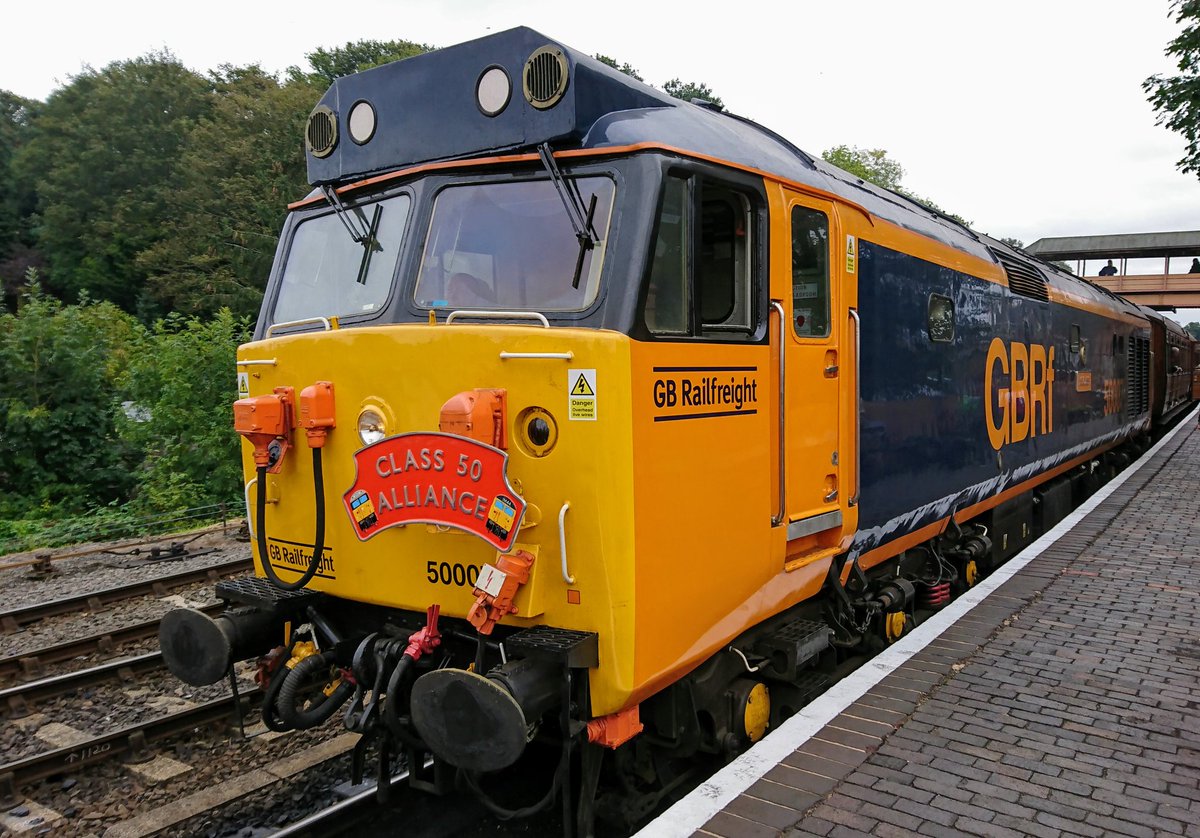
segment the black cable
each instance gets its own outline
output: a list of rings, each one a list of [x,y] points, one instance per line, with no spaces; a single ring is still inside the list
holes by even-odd
[[[332,651],[308,656],[303,659],[286,675],[273,709],[281,720],[298,730],[310,729],[325,722],[353,694],[354,686],[344,678],[329,696],[322,695],[313,705],[306,709],[301,709],[297,700],[301,689],[309,684],[314,676],[329,670],[335,659]]]
[[[261,709],[261,716],[265,727],[274,732],[285,732],[291,730],[292,726],[283,720],[277,715],[276,708],[278,697],[284,681],[289,674],[284,661],[271,676],[264,694]]]
[[[282,590],[294,591],[305,587],[315,576],[323,558],[325,523],[325,505],[321,448],[312,448],[315,500],[316,529],[313,554],[305,573],[295,582],[284,582],[278,576],[269,559],[265,529],[267,466],[257,467],[256,508],[256,537],[260,559],[265,575],[274,585]]]
[[[460,768],[458,775],[486,809],[501,820],[523,818],[536,814],[552,803],[562,785],[569,757],[568,750],[564,748],[550,788],[543,798],[530,806],[514,810],[504,808],[491,799],[480,787],[474,772]]]
[[[383,709],[383,718],[388,730],[405,746],[416,751],[424,750],[427,746],[411,728],[411,718],[407,715],[401,715],[401,708],[407,708],[409,703],[408,676],[415,661],[407,655],[402,655],[388,681]]]

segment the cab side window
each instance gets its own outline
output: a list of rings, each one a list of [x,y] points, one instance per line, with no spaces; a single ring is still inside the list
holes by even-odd
[[[793,329],[797,337],[825,337],[829,335],[830,318],[829,235],[829,224],[827,216],[823,212],[796,205],[792,211],[792,263]]]
[[[688,243],[690,239],[687,206],[689,190],[687,181],[677,178],[667,178],[654,247],[646,302],[645,317],[647,326],[652,333],[668,335],[687,335],[690,330],[690,285],[688,281]]]
[[[753,232],[755,216],[750,195],[699,177],[670,177],[666,179],[651,261],[644,315],[646,326],[653,334],[727,339],[752,338],[756,329]]]

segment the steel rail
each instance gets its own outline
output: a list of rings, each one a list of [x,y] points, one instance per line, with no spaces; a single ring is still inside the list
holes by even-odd
[[[41,547],[24,550],[0,556],[0,571],[29,567],[47,566],[51,563],[85,556],[109,553],[115,550],[124,550],[164,542],[203,535],[220,530],[225,531],[231,526],[235,526],[239,518],[233,517],[218,523],[197,529],[131,539],[120,539],[108,543],[108,547],[92,546],[65,553],[51,553],[50,550],[61,550],[62,548]],[[3,561],[9,556],[27,555],[33,553],[35,558],[10,561]]]
[[[63,773],[74,772],[85,766],[122,757],[136,762],[152,758],[148,751],[149,743],[164,740],[225,719],[234,720],[234,697],[229,695],[170,715],[132,725],[76,744],[35,755],[0,766],[0,799],[15,799],[19,790],[31,784]],[[261,690],[254,688],[240,693],[240,700],[250,706],[261,697]]]
[[[111,681],[122,682],[132,681],[137,675],[157,671],[165,667],[161,652],[156,651],[140,655],[123,658],[101,664],[95,667],[24,683],[0,690],[0,711],[6,714],[8,718],[19,718],[29,714],[37,702],[56,697],[87,687]]]
[[[160,618],[155,619],[125,627],[97,633],[90,636],[0,658],[0,679],[10,678],[22,672],[33,676],[42,665],[61,662],[98,651],[106,651],[130,642],[157,636]],[[221,613],[226,607],[225,603],[214,603],[198,610],[210,615]]]
[[[147,595],[165,596],[168,590],[203,581],[217,582],[219,577],[253,569],[248,556],[216,565],[193,569],[155,578],[19,608],[0,611],[0,625],[5,633],[14,632],[22,626],[50,617],[96,610],[113,603]]]
[[[312,813],[299,820],[271,832],[272,838],[293,838],[306,835],[321,836],[334,834],[335,828],[345,829],[347,825],[347,817],[351,818],[364,809],[370,809],[376,806],[377,790],[374,783],[370,787],[332,805]],[[391,776],[391,786],[409,778],[409,770],[405,769]],[[427,769],[432,763],[431,759],[424,764]]]

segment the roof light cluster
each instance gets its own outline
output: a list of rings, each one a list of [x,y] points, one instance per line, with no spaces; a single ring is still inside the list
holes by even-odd
[[[545,110],[554,107],[563,99],[569,83],[569,63],[563,48],[549,44],[535,50],[527,59],[522,72],[521,87],[526,100],[534,109]],[[475,103],[481,113],[488,117],[496,117],[505,111],[511,102],[514,86],[507,69],[492,63],[481,72],[475,84]],[[324,158],[332,154],[340,139],[338,116],[325,104],[317,106],[309,116],[305,133],[306,148],[314,157]],[[375,104],[360,98],[350,108],[345,117],[344,129],[354,143],[365,146],[376,134],[378,120]]]

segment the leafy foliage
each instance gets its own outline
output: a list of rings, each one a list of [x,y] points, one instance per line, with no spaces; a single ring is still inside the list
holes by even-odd
[[[720,108],[724,108],[724,103],[706,84],[697,82],[684,82],[677,77],[664,83],[663,90],[672,97],[686,101],[690,101],[694,98],[705,100]]]
[[[168,51],[108,65],[103,71],[86,70],[51,95],[36,117],[30,142],[18,151],[17,164],[24,172],[35,173],[40,213],[39,243],[50,259],[49,287],[71,301],[84,292],[95,298],[110,300],[133,312],[141,300],[146,277],[136,263],[136,255],[168,234],[175,221],[168,213],[166,200],[180,149],[192,125],[211,107],[210,83],[181,65]]]
[[[235,360],[237,346],[250,338],[250,320],[237,317],[227,308],[208,320],[171,315],[144,335],[121,383],[135,408],[123,412],[119,433],[128,445],[142,454],[134,506],[139,512],[160,512],[218,503],[238,496],[240,485],[240,438],[232,428],[230,406],[236,398]]]
[[[627,62],[618,63],[616,59],[597,53],[594,57],[600,62],[629,76],[638,81],[645,81],[641,74]]]
[[[945,216],[968,228],[971,224],[959,215],[946,211],[933,202],[906,189],[901,183],[905,170],[898,162],[888,157],[885,149],[863,149],[856,146],[839,145],[824,152],[821,157],[826,161],[863,180],[898,193],[938,214]]]
[[[35,509],[49,515],[61,508],[79,510],[126,498],[134,483],[129,469],[135,455],[116,433],[119,404],[117,382],[128,362],[140,325],[109,302],[65,306],[42,292],[36,276],[31,276],[29,293],[18,315],[0,314],[0,514]]]
[[[434,47],[405,40],[379,41],[373,40],[361,40],[334,48],[319,48],[305,56],[312,69],[308,73],[295,66],[288,69],[288,77],[293,81],[301,81],[320,88],[322,92],[338,78],[380,65],[412,57],[432,50]]]
[[[16,165],[15,158],[18,151],[28,142],[31,132],[31,124],[36,114],[38,103],[0,90],[0,282],[7,307],[15,310],[26,273],[32,267],[42,267],[45,263],[35,249],[36,241],[32,223],[36,197],[32,182]]]
[[[1193,339],[1200,340],[1200,322],[1193,321],[1184,326],[1185,331],[1189,333]]]
[[[1167,76],[1157,74],[1146,79],[1142,86],[1157,115],[1156,122],[1182,135],[1187,142],[1187,153],[1176,165],[1182,172],[1200,175],[1200,0],[1173,0],[1171,7],[1177,23],[1183,26],[1183,31],[1169,43],[1165,52],[1176,59],[1177,75]]]
[[[898,190],[905,170],[899,163],[888,157],[885,149],[862,149],[856,146],[852,147],[843,144],[825,151],[822,155],[824,160],[864,180],[886,189]]]
[[[136,263],[149,279],[148,291],[163,310],[193,314],[211,314],[226,307],[241,315],[256,315],[270,270],[286,204],[308,191],[302,138],[306,114],[322,92],[304,80],[282,84],[257,66],[242,68],[224,67],[212,76],[214,102],[208,113],[191,128],[164,201],[174,222],[172,234],[157,241],[138,254]]]

